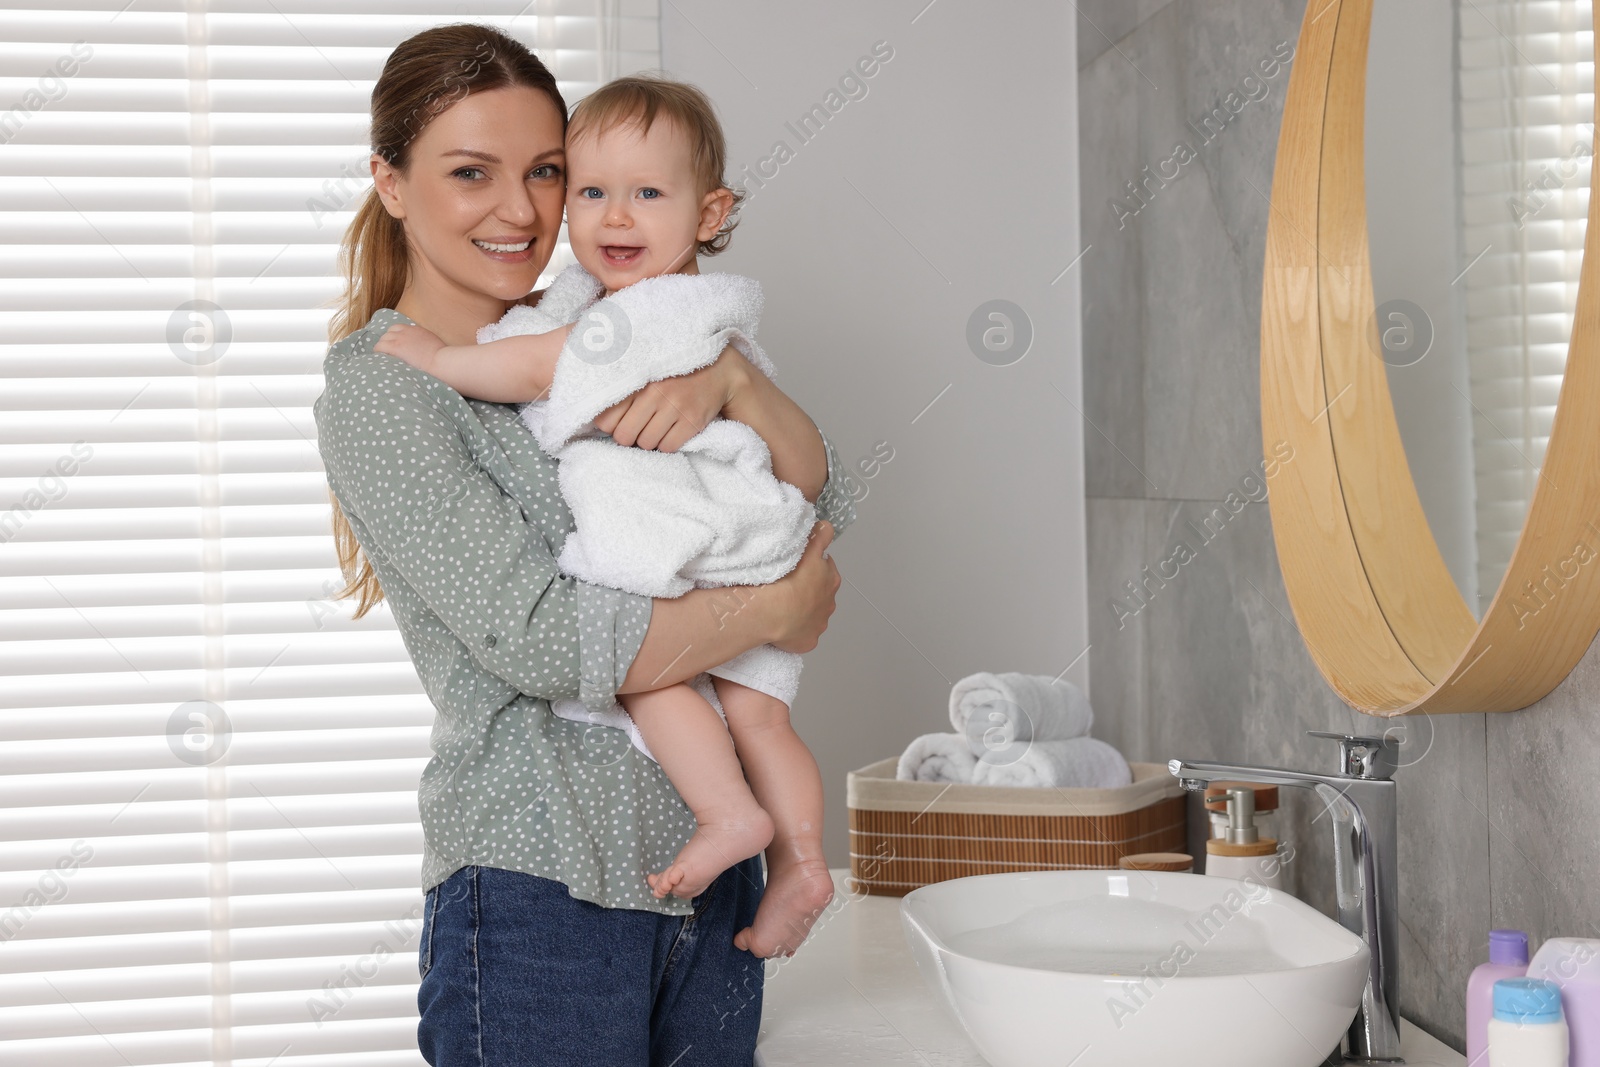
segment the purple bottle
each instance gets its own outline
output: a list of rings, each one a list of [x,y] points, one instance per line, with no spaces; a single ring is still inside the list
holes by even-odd
[[[1600,1067],[1600,940],[1562,937],[1554,937],[1546,940],[1532,959],[1528,971],[1529,976],[1554,982],[1559,986],[1570,1033],[1570,1067]]]
[[[1491,931],[1489,937],[1489,962],[1478,966],[1470,975],[1466,995],[1466,1047],[1467,1067],[1488,1067],[1487,1040],[1488,1023],[1493,1014],[1493,988],[1496,981],[1505,978],[1525,977],[1529,963],[1528,940],[1526,933],[1517,930],[1497,929]]]

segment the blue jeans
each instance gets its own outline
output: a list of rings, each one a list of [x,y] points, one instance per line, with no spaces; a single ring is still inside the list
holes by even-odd
[[[564,883],[525,873],[483,866],[463,867],[426,894],[419,956],[419,1048],[428,1064],[441,1067],[751,1067],[760,1022],[764,961],[732,945],[733,934],[752,923],[763,889],[759,855],[726,870],[693,903],[693,915],[673,916],[635,909],[609,908],[571,897]]]

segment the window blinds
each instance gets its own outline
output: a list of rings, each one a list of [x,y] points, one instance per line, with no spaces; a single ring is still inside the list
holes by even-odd
[[[1594,109],[1594,76],[1591,5],[1585,0],[1474,0],[1461,6],[1459,84],[1462,129],[1464,244],[1469,259],[1482,255],[1465,273],[1471,399],[1473,404],[1480,590],[1497,589],[1525,520],[1550,432],[1571,333],[1589,201]]]
[[[310,405],[319,392],[336,245],[367,184],[366,112],[372,85],[390,48],[427,25],[469,20],[498,25],[537,50],[571,104],[606,78],[660,62],[655,0],[135,0],[38,0],[0,3],[0,536],[0,1061],[8,1065],[414,1065],[420,842],[415,793],[433,714],[384,607],[352,624],[349,603],[327,599],[340,586]]]

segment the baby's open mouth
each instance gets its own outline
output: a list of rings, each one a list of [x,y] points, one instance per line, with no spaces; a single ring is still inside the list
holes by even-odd
[[[621,266],[634,262],[643,251],[642,246],[631,246],[607,245],[600,248],[603,256],[609,264]]]

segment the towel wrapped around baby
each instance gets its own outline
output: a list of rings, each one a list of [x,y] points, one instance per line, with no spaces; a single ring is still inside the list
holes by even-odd
[[[535,306],[514,305],[501,320],[478,331],[479,343],[576,324],[558,358],[548,398],[523,405],[521,417],[546,453],[557,459],[560,489],[576,523],[559,548],[557,561],[563,572],[585,581],[645,596],[674,598],[693,588],[770,584],[793,570],[803,553],[817,514],[798,488],[775,478],[768,445],[751,427],[718,417],[673,453],[620,445],[593,424],[594,417],[647,384],[709,366],[730,343],[767,377],[775,378],[774,366],[753,339],[764,302],[759,282],[736,274],[671,274],[647,278],[603,298],[603,285],[575,263],[560,273]],[[800,675],[801,656],[763,644],[707,671],[792,703]],[[622,706],[589,710],[576,700],[556,700],[551,709],[560,717],[626,728],[636,749],[650,753]],[[698,675],[696,686],[722,714],[709,684]]]

